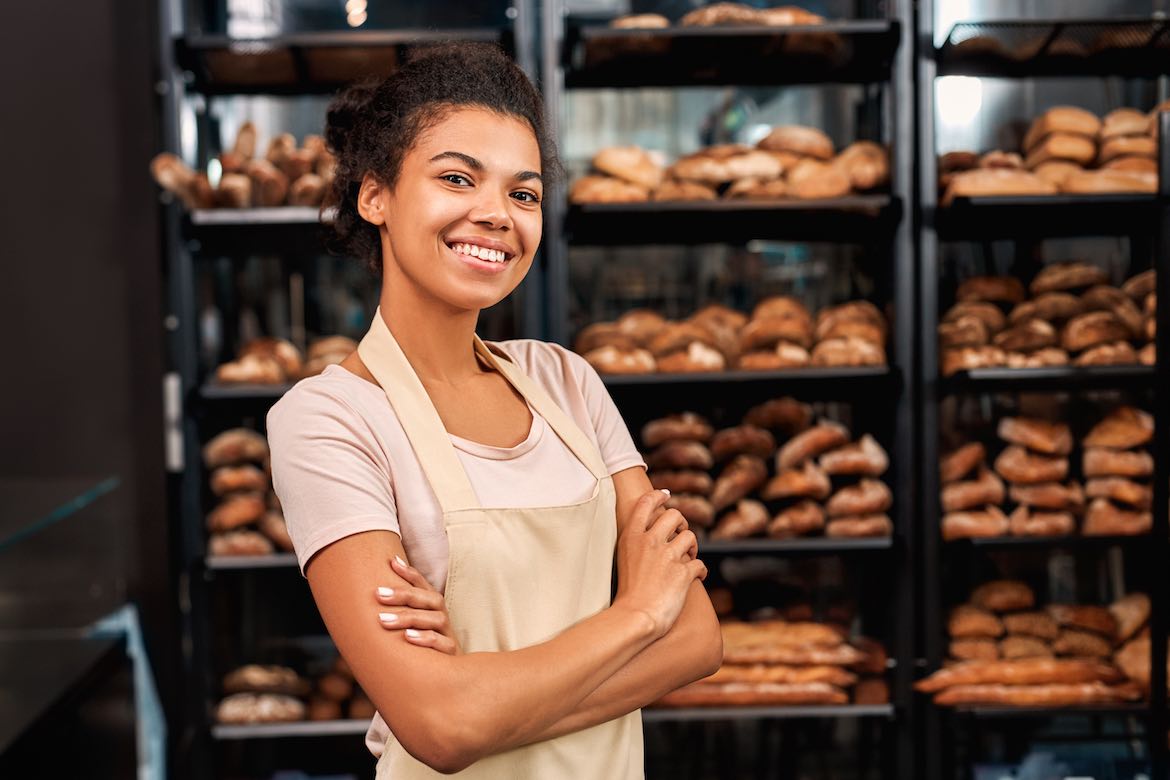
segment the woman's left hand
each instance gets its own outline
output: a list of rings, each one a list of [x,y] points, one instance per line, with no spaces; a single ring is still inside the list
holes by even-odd
[[[404,638],[412,644],[432,648],[451,655],[459,654],[460,650],[452,628],[444,599],[419,572],[400,558],[395,557],[390,564],[393,571],[409,583],[408,587],[379,587],[376,591],[376,600],[384,607],[379,613],[379,621],[386,630],[403,631]]]

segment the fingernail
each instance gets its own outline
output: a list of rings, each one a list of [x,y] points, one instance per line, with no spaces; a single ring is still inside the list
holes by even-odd
[[[386,587],[377,587],[377,596],[384,598],[392,598],[394,593],[393,589]]]
[[[408,637],[416,639],[420,637],[421,635],[419,631],[415,629],[406,629],[405,633]]]
[[[671,494],[669,490],[667,489],[661,489],[661,492],[665,494],[666,496],[670,496]]]
[[[380,620],[385,623],[393,623],[397,622],[398,618],[397,614],[393,613],[380,613],[379,616]]]
[[[404,560],[399,556],[395,555],[395,561],[401,566],[405,567],[408,565],[405,560]]]

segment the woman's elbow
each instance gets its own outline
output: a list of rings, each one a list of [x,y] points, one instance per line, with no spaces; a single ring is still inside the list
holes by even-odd
[[[702,677],[705,677],[715,673],[722,665],[724,656],[723,636],[718,621],[712,621],[713,625],[705,632],[705,640],[702,645],[706,650]]]
[[[467,768],[484,756],[480,730],[469,724],[466,720],[447,716],[434,711],[422,719],[421,727],[399,737],[402,747],[416,759],[440,774],[454,774]]]

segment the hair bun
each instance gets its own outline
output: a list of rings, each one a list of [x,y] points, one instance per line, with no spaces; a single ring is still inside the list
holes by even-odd
[[[341,155],[345,149],[346,141],[351,135],[351,131],[367,115],[381,81],[376,78],[369,78],[353,84],[340,91],[329,104],[326,116],[325,138],[328,148],[336,155]]]

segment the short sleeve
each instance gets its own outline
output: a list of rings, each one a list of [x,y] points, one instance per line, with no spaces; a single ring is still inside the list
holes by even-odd
[[[552,345],[564,354],[582,392],[593,426],[603,460],[610,475],[634,466],[647,467],[639,452],[617,407],[594,367],[578,354],[558,345]]]
[[[350,405],[321,386],[306,380],[286,394],[267,414],[267,431],[271,454],[273,488],[279,499],[302,573],[312,556],[328,545],[350,535],[373,530],[385,530],[400,534],[388,459],[369,425]]]

